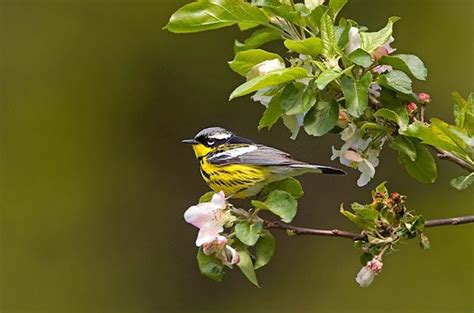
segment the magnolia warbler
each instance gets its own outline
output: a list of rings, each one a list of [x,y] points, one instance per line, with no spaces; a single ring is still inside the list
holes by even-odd
[[[256,143],[246,138],[241,137],[221,127],[212,127],[201,130],[193,139],[186,139],[181,142],[192,144],[195,155],[199,162],[201,175],[212,190],[217,192],[222,190],[227,197],[240,198],[250,197],[258,194],[266,184],[283,179],[308,173],[344,175],[344,171],[332,167],[310,164],[292,159],[289,154],[271,147]]]

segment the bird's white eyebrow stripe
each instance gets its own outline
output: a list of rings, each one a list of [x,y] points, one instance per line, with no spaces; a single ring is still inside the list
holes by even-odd
[[[258,147],[254,145],[250,145],[250,146],[241,147],[230,150],[224,151],[216,154],[211,157],[213,158],[220,159],[222,158],[227,159],[227,158],[231,159],[256,150]]]
[[[232,134],[226,133],[218,133],[216,134],[215,134],[208,136],[208,138],[220,140],[223,139],[227,139],[232,136],[230,135]]]

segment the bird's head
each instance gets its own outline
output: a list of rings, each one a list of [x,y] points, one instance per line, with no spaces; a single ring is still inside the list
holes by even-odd
[[[230,131],[220,127],[210,127],[204,129],[200,131],[195,135],[193,139],[186,139],[181,141],[184,143],[192,144],[195,154],[197,158],[204,156],[213,151],[218,147],[225,144],[250,144],[254,143],[251,140],[238,136]]]

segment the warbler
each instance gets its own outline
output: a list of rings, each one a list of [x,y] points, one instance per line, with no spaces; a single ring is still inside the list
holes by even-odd
[[[256,143],[249,139],[237,135],[232,132],[220,127],[211,127],[202,130],[195,135],[193,139],[182,140],[183,143],[192,144],[195,155],[199,162],[201,175],[210,188],[216,192],[223,191],[227,197],[238,198],[246,198],[256,195],[269,183],[308,173],[342,175],[346,173],[339,169],[327,166],[315,165],[295,160],[287,153],[271,147]]]

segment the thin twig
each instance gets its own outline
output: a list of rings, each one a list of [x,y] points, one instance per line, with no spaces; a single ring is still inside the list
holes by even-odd
[[[458,165],[464,169],[470,172],[474,172],[474,166],[473,166],[467,162],[451,153],[447,151],[434,147],[430,146],[437,152],[437,156],[439,159],[446,160],[450,161]]]
[[[358,240],[365,239],[365,235],[341,230],[336,229],[330,230],[317,229],[301,227],[290,225],[282,222],[276,221],[265,221],[265,227],[268,229],[279,229],[286,230],[296,235],[305,235],[324,236],[346,238],[350,239],[354,241]],[[474,223],[474,214],[469,216],[458,217],[450,218],[433,220],[429,220],[425,222],[425,227],[428,228],[442,226],[454,225],[458,225],[470,223]]]

